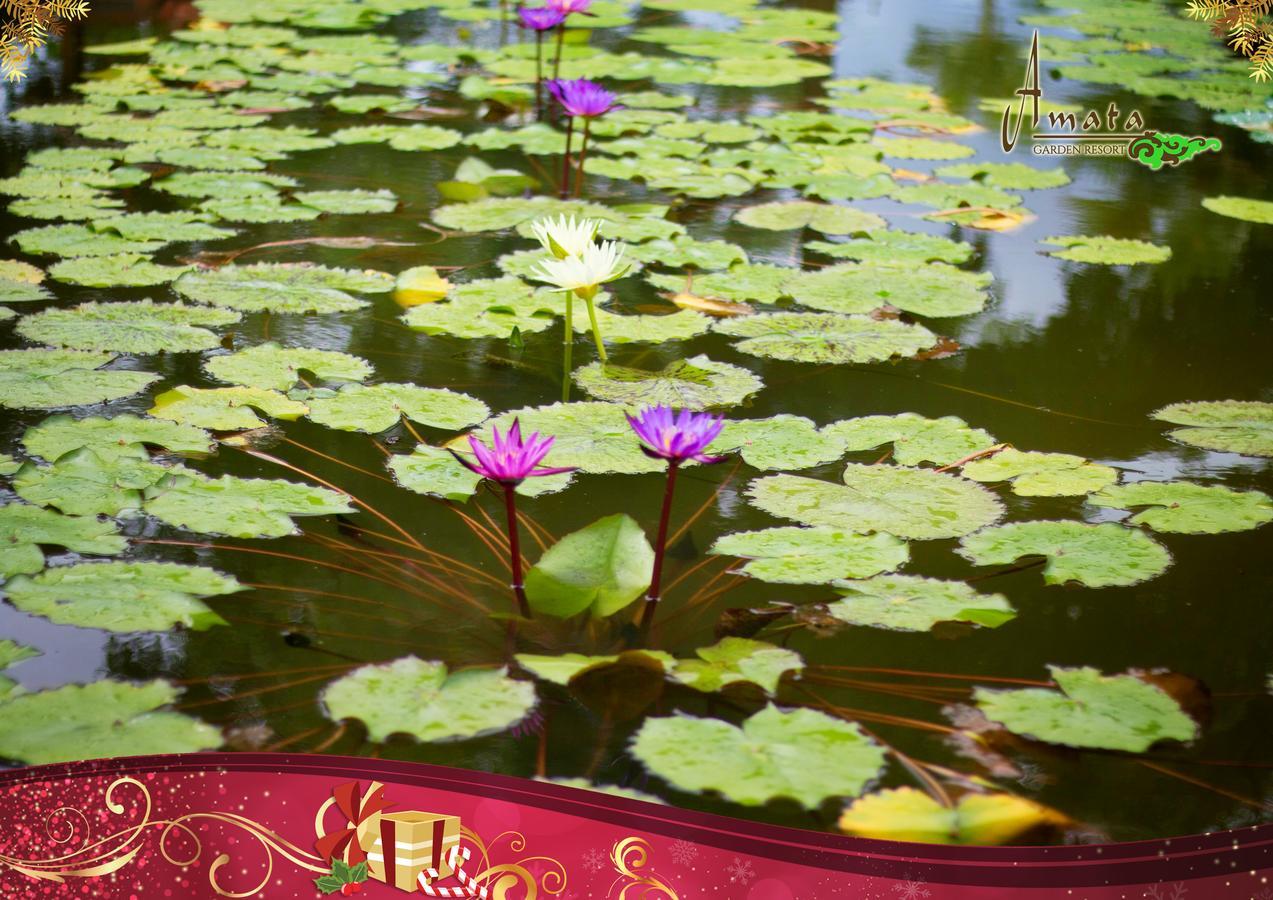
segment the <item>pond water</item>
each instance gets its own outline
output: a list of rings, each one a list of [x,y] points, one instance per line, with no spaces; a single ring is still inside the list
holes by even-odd
[[[620,93],[653,88],[694,98],[688,119],[747,120],[795,110],[822,111],[828,80],[870,78],[928,85],[949,111],[981,127],[922,135],[974,150],[966,159],[884,158],[898,184],[920,184],[936,167],[970,161],[1064,168],[1070,184],[1019,193],[1033,218],[1003,232],[925,220],[933,208],[882,196],[834,201],[885,217],[891,227],[971,243],[964,270],[994,274],[982,311],[943,317],[903,315],[958,343],[954,353],[862,363],[787,361],[740,352],[737,337],[715,330],[677,341],[609,344],[611,365],[649,370],[701,355],[754,372],[764,386],[722,411],[730,420],[796,415],[821,425],[864,416],[955,416],[1019,450],[1067,453],[1116,469],[1121,483],[1182,481],[1269,493],[1273,479],[1267,459],[1173,442],[1153,411],[1180,401],[1273,401],[1270,362],[1273,226],[1213,213],[1201,201],[1221,194],[1267,200],[1273,147],[1189,100],[1135,93],[1122,85],[1066,78],[1044,57],[1045,99],[1080,107],[1137,109],[1157,131],[1220,137],[1224,147],[1157,172],[1123,157],[1052,160],[1000,149],[1000,107],[981,106],[1020,87],[1033,27],[1019,19],[1059,12],[1029,1],[781,3],[835,15],[838,42],[800,61],[826,62],[831,74],[760,87],[606,79]],[[1170,567],[1133,585],[1048,584],[1029,554],[978,566],[959,554],[959,536],[912,540],[902,573],[965,582],[1007,600],[1017,615],[994,628],[944,623],[917,632],[855,625],[829,630],[816,605],[839,598],[828,584],[783,584],[735,575],[742,562],[706,553],[723,534],[801,523],[757,509],[746,487],[774,474],[733,459],[683,471],[674,511],[666,591],[650,645],[682,658],[718,641],[722,612],[789,602],[808,609],[741,635],[782,645],[803,657],[804,675],[778,687],[777,704],[839,713],[894,750],[872,787],[920,786],[933,779],[958,796],[971,775],[1060,811],[1072,822],[1042,839],[1135,839],[1265,822],[1273,799],[1269,680],[1273,635],[1273,580],[1266,506],[1244,529],[1203,535],[1137,528],[1170,553]],[[467,430],[402,422],[376,434],[330,428],[303,417],[270,420],[270,431],[181,462],[205,474],[320,482],[358,498],[358,512],[298,519],[299,533],[275,538],[226,538],[141,515],[120,519],[128,559],[203,565],[234,576],[250,589],[204,601],[225,623],[205,630],[113,631],[59,622],[0,603],[0,635],[41,651],[4,673],[29,693],[94,681],[168,679],[182,689],[175,708],[218,728],[225,747],[376,756],[629,787],[686,807],[810,828],[832,829],[845,797],[801,806],[787,798],[757,806],[671,786],[629,752],[642,723],[677,712],[738,724],[765,704],[760,691],[696,692],[635,665],[594,673],[586,685],[537,682],[538,711],[519,725],[461,741],[370,740],[362,720],[332,721],[319,692],[358,666],[414,655],[458,668],[502,665],[509,603],[501,496],[484,488],[466,502],[448,503],[399,487],[386,468],[386,455],[446,442]],[[438,192],[474,147],[402,152],[375,140],[278,155],[265,171],[296,179],[304,190],[390,189],[400,201],[392,212],[324,216],[294,223],[226,223],[238,233],[220,240],[170,243],[152,255],[162,265],[242,249],[235,263],[307,263],[391,273],[432,265],[455,285],[499,277],[498,258],[536,245],[509,228],[467,233],[432,221],[445,202]],[[479,397],[494,414],[555,403],[561,396],[561,322],[510,339],[422,333],[405,326],[391,292],[374,293],[352,312],[253,313],[216,328],[222,350],[125,355],[111,366],[160,376],[136,395],[71,410],[75,417],[146,413],[160,393],[180,385],[226,387],[202,369],[208,358],[268,342],[354,354],[374,366],[373,383],[407,382]],[[939,728],[968,726],[967,686],[1049,681],[1048,666],[1178,672],[1170,692],[1200,718],[1196,739],[1129,753],[992,734],[979,755]],[[756,186],[740,196],[697,197],[631,180],[589,175],[586,199],[606,205],[659,202],[693,239],[736,243],[755,262],[815,271],[839,261],[803,244],[844,237],[750,227],[733,219],[746,206],[801,197],[800,188]],[[407,68],[446,76],[423,87],[360,86],[302,96],[304,108],[269,113],[268,127],[297,126],[325,135],[363,124],[414,125],[414,119],[333,109],[331,96],[386,92],[410,98],[420,121],[466,134],[522,127],[521,118],[459,94],[445,64],[415,61]],[[577,474],[568,489],[521,499],[526,554],[607,514],[628,513],[653,536],[666,479],[653,465],[644,474]],[[28,154],[49,147],[100,146],[69,129],[8,118],[36,103],[78,102],[73,75],[145,59],[68,52],[37,62],[26,82],[0,95],[1,176],[15,176]],[[495,20],[459,22],[424,2],[367,29],[401,44],[483,48],[488,64],[518,35]],[[732,29],[736,21],[706,2],[633,9],[631,24],[590,29],[593,48],[702,61],[637,37],[637,28]],[[625,647],[622,623],[537,619],[519,631],[519,652],[609,654]],[[1126,511],[1087,503],[1083,494],[1023,497],[1002,479],[984,485],[1004,505],[1001,521],[1120,522]],[[1108,235],[1171,247],[1169,260],[1127,267],[1062,260],[1038,242],[1049,235]],[[21,315],[84,301],[181,300],[171,285],[96,288],[48,279],[49,299],[11,305]],[[657,262],[610,285],[609,311],[635,315],[675,310],[643,276],[686,272]],[[164,23],[127,20],[102,1],[75,40],[89,46],[164,33]],[[513,148],[480,152],[485,163],[535,176],[551,196],[562,157]],[[847,463],[889,466],[887,439],[794,474],[837,484]],[[113,191],[129,212],[193,208],[200,202],[142,185]],[[22,434],[57,410],[5,408],[0,450],[25,458]],[[5,236],[47,223],[0,211]],[[13,330],[16,320],[0,325],[4,349],[40,346]],[[22,253],[11,243],[1,255],[49,268],[56,256]],[[572,347],[576,367],[595,361],[587,332]],[[139,159],[154,184],[179,167]],[[1263,108],[1270,91],[1252,81],[1247,108]],[[312,237],[367,238],[342,247],[304,242]],[[458,66],[480,79],[490,73],[467,58]],[[50,565],[77,559],[46,545]],[[916,502],[887,490],[881,504]],[[1128,571],[1113,548],[1110,569]]]

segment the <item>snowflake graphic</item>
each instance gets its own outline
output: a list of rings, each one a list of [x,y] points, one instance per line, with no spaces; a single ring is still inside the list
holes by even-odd
[[[756,878],[756,873],[749,860],[743,860],[738,857],[734,857],[732,863],[725,868],[730,877],[730,883],[747,884]]]
[[[1187,886],[1181,881],[1170,885],[1161,884],[1150,887],[1144,896],[1147,900],[1184,900],[1188,890]]]
[[[692,863],[697,859],[699,852],[697,846],[690,842],[682,840],[677,840],[670,845],[669,852],[672,859],[677,865],[688,865]]]
[[[1252,900],[1273,900],[1273,888],[1267,887],[1262,889],[1253,896]]]
[[[925,887],[923,883],[918,881],[909,880],[907,881],[893,885],[892,889],[898,896],[898,900],[920,900],[930,897],[930,891]]]
[[[599,850],[593,849],[586,852],[583,857],[583,867],[590,872],[596,873],[607,867],[607,856]]]

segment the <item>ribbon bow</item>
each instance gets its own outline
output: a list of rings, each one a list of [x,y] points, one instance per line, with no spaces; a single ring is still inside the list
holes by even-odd
[[[318,853],[329,863],[339,854],[343,854],[344,862],[355,866],[366,859],[367,855],[357,839],[358,828],[370,818],[381,813],[395,804],[387,802],[383,796],[384,786],[378,782],[371,782],[365,794],[360,794],[360,783],[355,781],[343,784],[334,789],[332,797],[327,799],[318,810],[315,822],[315,830],[318,837],[315,846]],[[329,832],[324,831],[324,816],[333,803],[348,822],[346,827]]]

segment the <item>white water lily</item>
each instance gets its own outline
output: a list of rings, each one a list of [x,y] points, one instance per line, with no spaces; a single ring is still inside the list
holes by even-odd
[[[533,234],[543,247],[558,259],[581,255],[588,249],[594,246],[597,233],[601,224],[600,220],[586,219],[576,220],[574,216],[567,217],[563,215],[556,218],[545,218],[535,221],[531,227]]]
[[[597,294],[601,285],[611,282],[626,274],[630,266],[623,262],[624,248],[619,242],[610,241],[599,244],[588,244],[580,254],[557,259],[547,259],[540,262],[538,268],[532,271],[532,277],[564,291],[570,291],[590,302]]]

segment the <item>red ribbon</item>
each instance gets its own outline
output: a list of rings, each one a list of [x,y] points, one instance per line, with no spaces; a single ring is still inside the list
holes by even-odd
[[[378,786],[362,795],[359,782],[350,782],[339,786],[332,791],[335,804],[343,817],[349,822],[348,826],[320,836],[315,845],[317,851],[329,864],[335,856],[343,853],[344,862],[355,866],[366,859],[367,855],[356,839],[358,826],[374,815],[378,814],[393,805],[384,799],[382,786]]]

